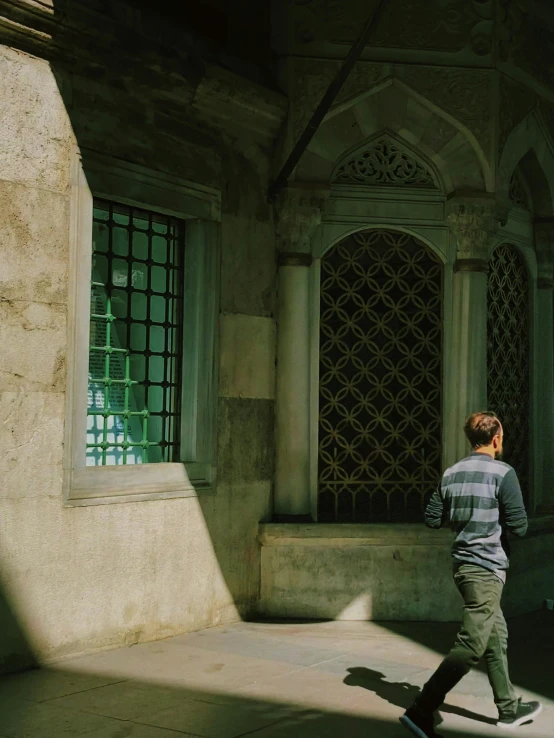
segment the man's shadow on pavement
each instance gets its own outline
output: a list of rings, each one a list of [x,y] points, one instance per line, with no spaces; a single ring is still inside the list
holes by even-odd
[[[385,674],[363,667],[353,667],[348,669],[349,675],[344,679],[344,683],[349,686],[358,686],[373,692],[379,697],[400,708],[408,709],[421,691],[419,687],[403,682],[389,682],[385,680]],[[447,705],[442,705],[440,712],[453,714],[483,723],[496,725],[496,720],[487,717],[459,707]],[[437,724],[443,721],[439,719]]]

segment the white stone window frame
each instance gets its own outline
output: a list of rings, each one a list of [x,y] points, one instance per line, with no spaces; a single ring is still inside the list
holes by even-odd
[[[63,497],[65,506],[79,506],[188,497],[214,492],[217,447],[216,434],[218,388],[219,240],[221,213],[221,195],[217,190],[102,154],[82,149],[75,151],[73,157],[70,208],[70,242],[68,288],[68,330]],[[95,197],[164,214],[186,220],[185,236],[184,307],[180,462],[113,466],[86,466],[86,447],[93,211],[93,201]]]

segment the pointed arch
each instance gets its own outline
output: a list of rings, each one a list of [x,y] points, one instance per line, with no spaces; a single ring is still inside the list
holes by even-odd
[[[554,154],[543,123],[539,113],[533,111],[511,131],[501,155],[498,171],[498,191],[501,198],[509,202],[509,190],[513,175],[519,166],[522,171],[526,182],[529,188],[536,217],[554,217]]]
[[[519,166],[518,165],[512,174],[509,186],[509,199],[512,205],[522,209],[530,213],[533,213],[533,200],[529,186],[524,175]]]
[[[445,192],[466,189],[494,191],[494,176],[485,154],[474,135],[461,122],[397,79],[390,78],[383,82],[338,105],[330,111],[315,135],[297,168],[296,177],[299,181],[316,181],[329,183],[338,161],[343,159],[347,152],[353,151],[375,136],[387,132],[393,134],[400,142],[430,161],[439,173]]]

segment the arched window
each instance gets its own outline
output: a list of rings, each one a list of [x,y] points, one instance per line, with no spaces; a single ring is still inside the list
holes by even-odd
[[[322,259],[320,335],[319,482],[318,517],[320,521],[366,522],[421,520],[424,506],[441,477],[442,397],[442,331],[443,269],[439,258],[427,247],[408,234],[385,230],[368,230],[351,235],[332,248]]]

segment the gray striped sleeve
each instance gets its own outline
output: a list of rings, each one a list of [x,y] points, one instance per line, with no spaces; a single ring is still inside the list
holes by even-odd
[[[528,526],[527,514],[524,506],[522,494],[517,476],[514,469],[510,469],[505,476],[500,487],[499,492],[500,517],[501,525],[506,528],[509,532],[518,537],[522,537],[526,534]]]
[[[440,528],[443,522],[444,510],[444,500],[442,494],[441,484],[439,483],[429,502],[425,511],[425,522],[428,527],[436,529]]]

